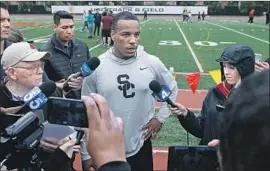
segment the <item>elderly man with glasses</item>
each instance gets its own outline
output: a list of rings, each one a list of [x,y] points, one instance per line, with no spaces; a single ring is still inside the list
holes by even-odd
[[[43,81],[42,79],[43,71],[43,62],[40,60],[50,57],[50,54],[47,52],[40,52],[31,44],[24,42],[19,43],[15,43],[9,46],[4,52],[1,60],[1,64],[3,67],[3,69],[7,75],[8,81],[4,84],[1,85],[0,92],[1,99],[0,100],[0,106],[4,108],[16,107],[24,104],[22,99],[24,95],[30,91],[33,87],[41,85]]]
[[[7,75],[7,82],[0,85],[0,132],[5,128],[16,121],[19,117],[8,115],[6,113],[14,113],[24,104],[23,99],[24,95],[28,93],[32,88],[36,86],[40,86],[43,82],[43,69],[44,65],[43,60],[50,57],[50,52],[39,52],[35,47],[35,46],[26,42],[20,42],[18,43],[14,43],[5,49],[1,60],[1,64],[4,70]],[[50,154],[56,150],[62,143],[58,140],[45,137],[45,141],[41,141],[41,145],[45,151],[50,153],[44,153],[44,156],[49,156],[44,158],[45,160],[50,159]],[[56,167],[64,166],[58,170],[67,170],[71,169],[71,160],[67,158],[64,165],[62,164]],[[63,97],[62,90],[58,89],[54,92],[53,96]],[[40,114],[40,122],[44,122],[46,118],[41,109]],[[50,127],[47,123],[45,127]]]

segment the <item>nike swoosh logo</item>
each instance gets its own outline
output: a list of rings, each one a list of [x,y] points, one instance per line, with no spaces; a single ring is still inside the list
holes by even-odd
[[[148,68],[149,67],[140,67],[140,70],[144,70]]]

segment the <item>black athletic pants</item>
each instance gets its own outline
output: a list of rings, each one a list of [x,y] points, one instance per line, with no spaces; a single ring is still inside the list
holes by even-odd
[[[129,163],[131,167],[131,171],[153,171],[153,161],[152,148],[152,144],[150,139],[149,139],[145,141],[143,146],[138,153],[133,156],[127,158],[127,162]]]

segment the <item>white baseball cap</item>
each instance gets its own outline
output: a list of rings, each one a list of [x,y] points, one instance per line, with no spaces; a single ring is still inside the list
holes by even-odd
[[[2,65],[4,70],[7,70],[8,68],[13,66],[20,62],[30,62],[48,58],[51,56],[49,52],[40,52],[36,49],[34,45],[26,42],[21,42],[17,43],[14,43],[12,44],[4,50],[1,61],[1,65]]]

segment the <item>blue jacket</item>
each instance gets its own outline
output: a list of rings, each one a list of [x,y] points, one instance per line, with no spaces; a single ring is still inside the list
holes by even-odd
[[[93,14],[89,14],[87,17],[87,21],[89,24],[93,24],[94,22],[94,15]]]

